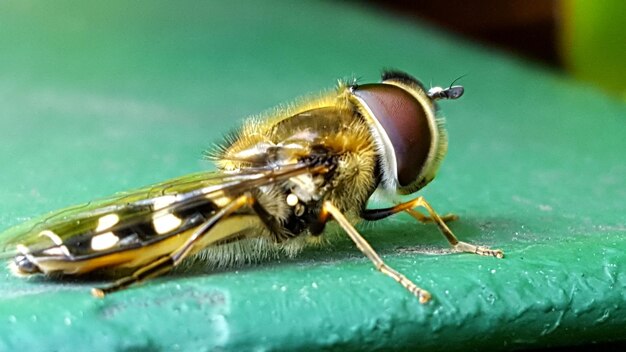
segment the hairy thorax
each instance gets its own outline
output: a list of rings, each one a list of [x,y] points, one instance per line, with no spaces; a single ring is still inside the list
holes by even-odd
[[[226,172],[243,172],[257,168],[279,168],[300,163],[323,166],[329,169],[327,173],[307,173],[293,177],[286,181],[254,190],[254,194],[261,205],[279,221],[280,226],[249,229],[242,235],[246,240],[237,244],[226,244],[210,251],[219,251],[222,257],[232,252],[228,247],[244,245],[249,247],[247,253],[274,253],[292,255],[308,244],[324,242],[323,237],[309,227],[316,222],[323,201],[330,200],[352,220],[358,221],[360,212],[375,189],[379,180],[374,177],[377,161],[375,145],[367,125],[363,119],[345,104],[337,104],[324,108],[303,108],[297,113],[290,112],[285,119],[268,123],[261,119],[254,119],[244,126],[241,131],[222,147],[216,158],[219,166]],[[243,258],[243,262],[248,261],[255,258]]]

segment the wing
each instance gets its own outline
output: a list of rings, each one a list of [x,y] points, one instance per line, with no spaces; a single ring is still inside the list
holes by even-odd
[[[62,247],[72,249],[72,258],[82,256],[93,256],[95,248],[102,255],[131,248],[170,237],[198,225],[197,221],[203,221],[188,215],[197,213],[210,215],[231,198],[254,188],[284,181],[291,177],[310,172],[316,172],[315,168],[303,162],[279,167],[266,167],[252,168],[230,173],[220,172],[202,172],[173,179],[165,182],[128,192],[120,193],[108,198],[60,210],[37,218],[10,229],[0,235],[0,257],[8,258],[24,251],[25,247],[31,253]],[[115,233],[117,239],[113,246],[105,240],[108,233]],[[97,237],[101,239],[97,249],[93,241]],[[177,224],[175,218],[185,221]],[[69,257],[67,253],[58,253]]]

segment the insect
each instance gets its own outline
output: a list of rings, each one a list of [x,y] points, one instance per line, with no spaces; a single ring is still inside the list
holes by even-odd
[[[418,80],[403,72],[389,71],[383,73],[381,83],[360,84],[340,81],[337,88],[248,120],[217,149],[207,154],[215,163],[217,171],[192,174],[98,201],[56,212],[9,230],[0,237],[2,251],[9,257],[12,270],[17,275],[41,274],[64,277],[103,272],[114,280],[106,286],[92,289],[92,294],[99,297],[163,274],[191,260],[206,260],[224,266],[280,255],[295,255],[307,246],[329,236],[325,230],[326,224],[333,219],[338,225],[338,233],[347,235],[381,272],[397,281],[423,303],[431,299],[429,293],[386,264],[355,228],[356,222],[379,220],[405,211],[421,222],[433,222],[455,250],[502,258],[504,252],[459,241],[445,223],[456,216],[439,216],[422,196],[387,208],[368,208],[368,201],[377,189],[393,201],[398,195],[413,194],[433,180],[447,149],[447,139],[443,121],[436,117],[436,100],[460,98],[464,91],[462,86],[438,87],[427,90]],[[418,212],[418,208],[424,209],[428,215]]]

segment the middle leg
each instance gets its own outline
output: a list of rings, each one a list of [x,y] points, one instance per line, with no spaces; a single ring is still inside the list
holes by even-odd
[[[441,232],[453,248],[459,251],[500,258],[504,257],[503,251],[498,249],[491,249],[482,246],[478,246],[458,240],[457,238],[445,223],[445,219],[440,216],[422,196],[389,208],[377,209],[366,209],[361,212],[361,217],[366,220],[379,220],[403,211],[405,211],[422,222],[432,221],[437,225]],[[413,210],[418,207],[422,207],[429,213],[430,217],[427,217],[415,210]]]

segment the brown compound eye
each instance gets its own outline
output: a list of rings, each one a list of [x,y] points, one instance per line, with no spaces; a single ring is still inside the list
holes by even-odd
[[[396,162],[397,177],[400,187],[407,186],[416,181],[427,161],[431,150],[433,137],[430,127],[429,116],[426,111],[429,107],[425,107],[409,92],[397,86],[389,84],[367,84],[353,88],[353,93],[369,110],[373,116],[378,122],[386,134],[392,147]]]

